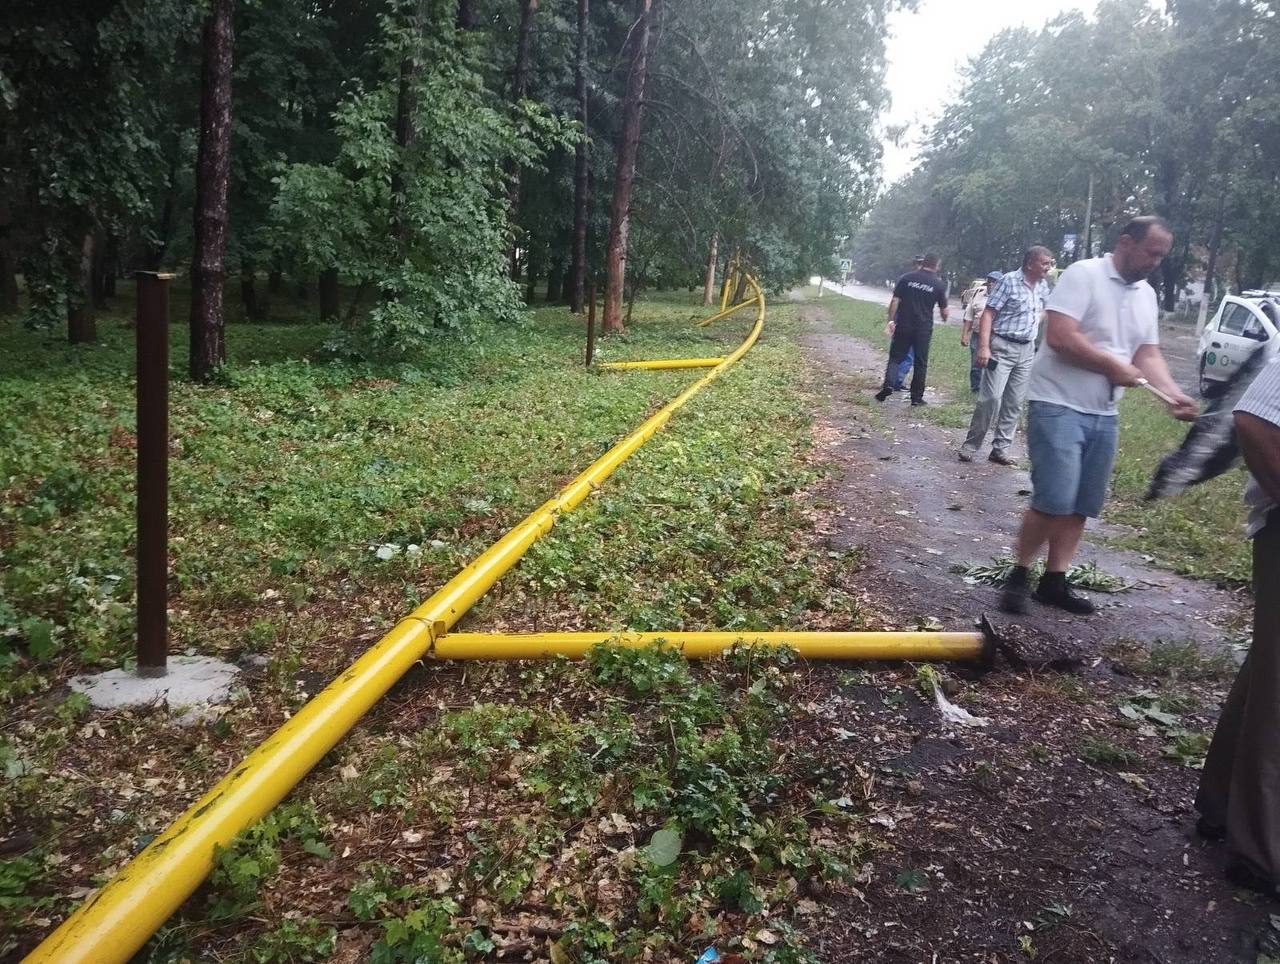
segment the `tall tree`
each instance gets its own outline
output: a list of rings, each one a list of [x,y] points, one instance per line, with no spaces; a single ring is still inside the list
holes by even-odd
[[[189,371],[195,381],[209,381],[226,362],[224,300],[227,205],[231,145],[233,34],[234,0],[212,0],[202,32],[202,70],[200,128],[197,162],[191,290]]]
[[[538,10],[539,0],[521,0],[521,11],[511,89],[511,102],[518,108],[528,93],[530,53],[535,15]],[[509,173],[508,195],[509,215],[513,225],[519,217],[521,202],[522,169],[518,164],[513,164]],[[510,275],[514,281],[519,278],[518,239],[513,235],[508,255]]]
[[[589,135],[589,111],[587,95],[587,76],[589,0],[577,0],[577,22],[575,56],[575,97],[577,105],[577,119],[583,130],[575,149],[573,244],[571,269],[570,311],[576,314],[582,312],[585,300],[587,265],[587,234],[589,199],[590,144]]]
[[[602,326],[605,332],[621,332],[624,328],[621,310],[625,284],[627,249],[631,210],[631,201],[641,136],[644,95],[647,80],[653,18],[660,0],[636,0],[634,25],[631,32],[631,52],[623,108],[622,128],[619,137],[606,254],[606,281]]]

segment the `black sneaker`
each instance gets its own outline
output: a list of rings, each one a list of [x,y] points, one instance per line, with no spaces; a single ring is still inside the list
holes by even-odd
[[[877,401],[882,402],[886,400],[892,393],[892,389],[886,387],[877,392],[874,397]]]
[[[1025,567],[1014,567],[1004,585],[1000,603],[1001,610],[1007,613],[1015,615],[1025,615],[1028,611],[1028,598],[1029,594],[1028,571]]]
[[[1033,596],[1039,602],[1059,608],[1072,613],[1084,615],[1094,613],[1096,608],[1092,601],[1071,589],[1065,578],[1065,573],[1044,573]]]
[[[1016,459],[1012,458],[1005,453],[992,450],[988,457],[988,461],[1002,466],[1011,467],[1015,467],[1019,464]]]
[[[1210,841],[1220,841],[1225,839],[1227,834],[1226,827],[1211,823],[1205,816],[1199,816],[1196,822],[1195,828],[1198,835],[1203,838]]]
[[[924,406],[928,404],[923,398],[913,398],[911,401],[911,405],[915,407]]]
[[[1239,887],[1247,889],[1275,898],[1280,895],[1276,884],[1243,860],[1238,858],[1228,861],[1225,871],[1226,878],[1233,884]]]

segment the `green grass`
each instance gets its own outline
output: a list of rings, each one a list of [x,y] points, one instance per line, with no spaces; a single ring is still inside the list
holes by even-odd
[[[1129,527],[1134,531],[1113,538],[1118,545],[1152,556],[1158,564],[1183,574],[1230,583],[1248,583],[1251,570],[1248,544],[1243,535],[1244,511],[1242,501],[1244,472],[1236,470],[1174,498],[1145,503],[1141,500],[1161,458],[1180,444],[1188,426],[1169,418],[1162,404],[1144,391],[1127,391],[1120,408],[1120,442],[1112,488],[1112,498],[1105,511],[1105,520]],[[947,428],[966,428],[972,413],[972,397],[968,388],[969,350],[959,344],[959,327],[937,326],[930,350],[929,383],[948,393],[950,401],[923,409],[924,416]],[[864,302],[824,297],[821,304],[833,311],[838,328],[887,350],[883,307]]]
[[[0,553],[0,704],[14,724],[0,735],[0,837],[30,833],[33,849],[0,869],[0,886],[17,912],[0,926],[0,956],[63,916],[87,881],[99,883],[375,638],[701,373],[585,371],[582,322],[561,309],[537,309],[520,328],[480,330],[470,342],[442,341],[432,356],[388,365],[326,360],[331,328],[305,323],[230,326],[231,362],[222,385],[199,388],[185,379],[185,326],[172,327],[171,649],[263,662],[216,723],[173,732],[150,710],[99,716],[54,694],[73,672],[127,663],[133,640],[133,428],[131,307],[125,299],[99,322],[100,343],[71,350],[57,336],[0,324]],[[688,828],[687,847],[716,842],[706,874],[691,860],[683,877],[622,867],[621,893],[646,910],[632,939],[692,950],[705,902],[762,908],[817,858],[801,819],[814,805],[777,738],[737,714],[738,671],[683,680],[678,698],[703,714],[685,730],[664,724],[675,712],[624,694],[586,692],[581,707],[561,704],[586,671],[566,665],[525,688],[518,667],[469,667],[453,676],[436,664],[415,699],[387,698],[299,792],[323,803],[312,830],[252,834],[222,860],[216,901],[188,905],[188,921],[158,943],[203,934],[217,947],[244,932],[243,956],[320,954],[332,944],[331,904],[294,920],[284,890],[258,912],[260,923],[202,930],[213,911],[243,914],[258,892],[324,861],[333,826],[390,813],[392,823],[350,841],[358,856],[325,872],[336,882],[399,839],[403,787],[423,814],[447,814],[489,772],[495,737],[468,738],[473,701],[507,720],[541,699],[545,728],[507,734],[501,776],[544,757],[534,787],[450,839],[458,867],[477,867],[468,896],[506,900],[531,882],[503,854],[513,833],[539,855],[588,818],[631,813],[639,845],[671,819]],[[795,305],[771,305],[767,339],[689,405],[523,559],[467,617],[463,627],[507,630],[857,627],[863,621],[848,578],[856,555],[832,557],[816,531],[806,490],[813,480],[803,362],[794,340]],[[631,335],[601,344],[605,359],[725,354],[749,330],[749,312],[701,331],[688,323],[704,311],[683,293],[638,303]],[[430,772],[448,781],[432,792],[400,779],[402,742],[414,740],[438,701],[465,709],[447,722],[453,742],[429,747]],[[357,918],[413,944],[423,925],[420,886],[364,870],[373,890],[385,886],[394,918],[366,909]],[[596,755],[614,738],[627,745],[626,773],[649,781],[639,800]],[[586,916],[563,946],[604,958],[608,921],[590,933]],[[146,807],[107,796],[123,774],[145,774]],[[717,778],[767,781],[698,800],[701,766]],[[775,838],[785,852],[756,865],[741,851],[745,825],[756,852]],[[631,744],[613,704],[635,702]],[[796,797],[783,826],[773,788]],[[604,682],[626,689],[642,666]],[[339,776],[339,753],[358,776]],[[719,809],[736,823],[717,830]]]

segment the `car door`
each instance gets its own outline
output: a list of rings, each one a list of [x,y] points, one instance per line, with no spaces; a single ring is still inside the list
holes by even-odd
[[[1268,333],[1269,323],[1254,306],[1242,300],[1232,299],[1223,305],[1216,330],[1212,331],[1203,357],[1205,377],[1221,381],[1228,379],[1236,367],[1269,339]]]

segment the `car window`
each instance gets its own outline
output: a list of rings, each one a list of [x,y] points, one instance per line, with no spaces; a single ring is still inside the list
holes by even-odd
[[[1242,305],[1232,302],[1225,306],[1219,327],[1219,331],[1224,334],[1235,335],[1243,335],[1246,326],[1252,318],[1251,313]]]
[[[1259,318],[1251,313],[1249,313],[1247,319],[1241,332],[1242,336],[1262,341],[1268,340],[1266,330]]]

